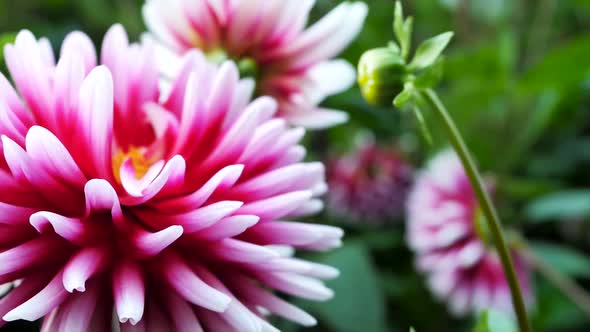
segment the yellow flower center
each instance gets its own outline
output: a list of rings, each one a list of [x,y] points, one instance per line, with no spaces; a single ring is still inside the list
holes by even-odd
[[[120,174],[120,169],[123,164],[127,159],[131,159],[135,172],[135,177],[140,180],[147,172],[153,163],[153,161],[145,157],[145,148],[134,147],[132,146],[126,151],[119,149],[113,157],[112,162],[113,173],[117,182],[121,183]]]

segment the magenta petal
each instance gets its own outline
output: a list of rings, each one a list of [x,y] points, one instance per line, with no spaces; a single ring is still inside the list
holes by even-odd
[[[249,203],[244,205],[239,211],[240,214],[253,214],[259,216],[263,220],[270,220],[280,218],[287,215],[311,198],[312,194],[310,191],[296,191]]]
[[[84,67],[86,73],[90,72],[92,68],[96,66],[97,59],[96,58],[96,52],[93,43],[87,35],[79,31],[75,31],[68,34],[65,38],[62,44],[60,52],[60,56],[63,57],[67,54],[74,54],[82,59]]]
[[[111,180],[113,179],[111,164],[112,160],[113,110],[113,82],[111,74],[107,68],[102,65],[93,69],[81,84],[79,99],[79,112],[75,123],[78,140],[73,141],[72,154],[86,175],[90,177],[96,177]]]
[[[256,315],[251,312],[236,298],[233,295],[217,277],[207,270],[199,267],[197,272],[204,281],[219,291],[222,292],[232,299],[227,309],[221,315],[222,319],[223,319],[237,330],[248,332],[254,332],[261,331],[261,327]]]
[[[115,224],[120,226],[122,217],[122,212],[118,196],[116,192],[108,181],[100,179],[93,179],[86,183],[84,189],[86,210],[84,215],[87,217],[93,212],[110,211]]]
[[[127,192],[131,196],[121,198],[123,204],[132,206],[141,204],[151,199],[155,196],[164,192],[172,190],[181,186],[184,180],[186,165],[184,158],[180,156],[176,155],[169,160],[155,177],[150,179],[150,174],[146,174],[144,179],[137,181],[129,168],[129,162],[123,164],[121,171],[121,180]],[[157,168],[157,165],[152,166]]]
[[[183,233],[183,227],[176,225],[164,229],[158,232],[152,233],[139,228],[131,235],[133,248],[140,257],[151,257],[156,255],[176,241]]]
[[[204,332],[202,327],[190,304],[172,292],[167,292],[165,299],[168,310],[176,331],[181,332]]]
[[[226,238],[215,244],[209,247],[209,251],[221,259],[229,261],[246,263],[257,262],[263,262],[270,259],[278,257],[278,254],[271,250],[262,246],[230,238]]]
[[[62,241],[52,237],[39,237],[35,239],[8,250],[4,251],[0,253],[0,276],[6,275],[27,268],[43,263],[54,256],[60,254],[63,247]]]
[[[128,260],[124,260],[116,267],[113,273],[113,292],[116,310],[120,322],[125,323],[129,321],[132,325],[136,325],[142,318],[144,312],[145,294],[145,287],[143,273],[140,266],[135,262]]]
[[[260,217],[252,215],[238,215],[226,217],[220,220],[213,225],[194,234],[195,237],[208,241],[215,241],[240,235],[249,228],[258,223]]]
[[[45,233],[52,228],[55,232],[57,234],[67,240],[75,244],[82,245],[86,243],[89,238],[93,236],[92,228],[89,224],[85,224],[79,219],[65,217],[61,215],[49,212],[38,212],[30,216],[30,224],[40,233]]]
[[[281,272],[275,272],[273,273],[258,274],[261,279],[267,284],[281,291],[304,298],[319,301],[323,301],[333,298],[333,291],[326,287],[323,283],[316,279],[303,276],[291,273]]]
[[[29,222],[30,215],[37,211],[35,209],[29,208],[8,204],[0,202],[0,215],[3,217],[0,217],[0,225],[13,225],[15,226],[20,225],[24,225]]]
[[[316,319],[309,314],[297,307],[283,300],[271,293],[253,284],[251,280],[240,280],[233,283],[239,291],[240,295],[245,297],[249,302],[257,305],[263,307],[273,313],[300,324],[304,326],[315,326],[317,323]]]
[[[34,296],[25,302],[4,315],[3,319],[7,321],[13,321],[18,319],[22,319],[30,321],[34,321],[44,316],[63,302],[66,298],[68,294],[62,285],[62,273],[60,272],[51,280],[47,286]]]
[[[229,297],[213,288],[200,279],[180,257],[169,252],[161,258],[162,266],[163,276],[170,287],[186,300],[198,306],[217,312],[222,312],[227,309],[231,301]]]
[[[109,252],[103,248],[86,248],[81,250],[71,258],[64,268],[63,279],[63,285],[66,290],[71,293],[75,290],[79,292],[85,292],[86,288],[86,281],[92,276],[105,268],[109,260]]]
[[[76,186],[81,186],[87,181],[79,168],[74,161],[70,154],[60,141],[49,131],[43,127],[33,126],[28,132],[26,138],[26,149],[32,160],[40,164],[51,174],[55,177],[60,178]]]
[[[210,226],[239,209],[244,203],[237,201],[223,201],[211,204],[210,204],[190,212],[169,217],[172,224],[177,224],[182,226],[186,233],[192,233],[203,229]]]
[[[233,186],[238,180],[244,168],[244,165],[231,165],[225,167],[219,171],[206,182],[200,189],[189,195],[179,197],[165,200],[161,203],[157,203],[157,209],[164,211],[170,210],[183,211],[191,210],[197,207],[201,207],[211,196],[214,192],[218,191],[222,192]]]
[[[46,275],[42,274],[28,277],[23,280],[20,285],[13,290],[8,294],[0,299],[0,316],[3,316],[11,310],[16,307],[20,305],[33,296],[46,285],[46,284],[49,279]],[[2,326],[5,320],[0,320],[0,326]]]
[[[90,330],[92,318],[98,304],[100,288],[95,284],[89,286],[85,292],[72,295],[70,295],[68,300],[58,309],[60,318],[58,331],[86,331]]]

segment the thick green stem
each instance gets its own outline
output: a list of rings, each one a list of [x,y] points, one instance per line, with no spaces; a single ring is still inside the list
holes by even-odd
[[[420,92],[421,96],[432,108],[443,126],[452,146],[459,157],[461,161],[480,204],[480,207],[489,225],[489,229],[502,264],[506,278],[508,281],[511,293],[514,310],[516,314],[521,332],[532,332],[527,316],[526,309],[518,280],[508,247],[504,238],[501,224],[497,213],[486,190],[480,173],[462,137],[453,120],[435,92],[431,88]]]

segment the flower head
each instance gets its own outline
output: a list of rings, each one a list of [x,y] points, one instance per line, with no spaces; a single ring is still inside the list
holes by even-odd
[[[369,103],[375,105],[391,106],[394,99],[404,88],[404,76],[406,73],[405,62],[400,54],[389,47],[384,47],[369,50],[364,53],[359,61],[358,68],[358,82],[365,100]]]
[[[258,94],[273,96],[279,103],[278,116],[284,117],[294,124],[315,128],[327,127],[343,122],[347,119],[345,113],[318,107],[318,103],[327,96],[343,91],[353,84],[355,76],[354,69],[346,62],[330,60],[347,46],[360,30],[367,12],[367,5],[361,2],[344,2],[311,27],[305,28],[314,0],[238,0],[234,1],[194,0],[147,0],[144,9],[144,18],[155,39],[164,45],[159,50],[169,56],[163,56],[165,63],[161,66],[169,72],[175,72],[175,55],[183,54],[193,48],[199,48],[212,60],[230,58],[237,62],[243,74],[256,78]]]
[[[351,221],[367,223],[381,223],[400,217],[403,213],[406,197],[411,181],[412,169],[400,153],[389,147],[382,147],[372,142],[367,142],[351,153],[332,160],[328,165],[327,174],[330,191],[328,195],[328,206],[331,211]]]
[[[271,289],[313,300],[327,300],[333,294],[320,280],[338,275],[333,268],[290,257],[293,249],[327,250],[339,245],[342,232],[338,228],[283,220],[314,213],[322,207],[317,197],[325,190],[322,164],[302,162],[305,151],[298,143],[304,133],[301,128],[290,129],[283,120],[273,118],[277,104],[267,96],[251,101],[252,83],[239,80],[237,67],[229,61],[219,67],[209,64],[198,51],[188,53],[167,97],[162,98],[158,85],[158,73],[154,65],[153,44],[130,45],[121,26],[113,26],[103,41],[100,67],[91,41],[82,33],[74,32],[65,39],[57,63],[46,39],[36,40],[28,30],[19,33],[14,44],[5,47],[5,58],[17,91],[0,75],[0,130],[2,141],[0,208],[0,284],[21,279],[21,284],[0,300],[0,316],[4,321],[44,319],[45,331],[112,331],[113,311],[123,331],[132,327],[145,331],[275,331],[262,315],[272,313],[308,326],[315,322],[311,316],[275,295]]]
[[[476,198],[459,159],[453,152],[447,151],[435,157],[424,172],[419,176],[408,199],[408,208],[407,225],[409,246],[415,251],[418,269],[427,275],[429,287],[436,296],[447,301],[452,312],[458,315],[463,315],[470,312],[478,312],[490,307],[508,313],[512,313],[510,290],[498,256],[493,247],[487,244],[482,227],[474,226],[476,219],[481,218]],[[528,266],[518,251],[513,250],[512,255],[518,277],[526,299],[530,303],[532,299]]]

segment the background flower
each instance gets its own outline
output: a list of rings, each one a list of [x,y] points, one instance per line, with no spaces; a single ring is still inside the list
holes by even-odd
[[[163,62],[161,67],[168,73],[175,71],[176,57],[195,47],[204,51],[210,60],[230,58],[236,61],[244,76],[254,77],[257,82],[257,94],[274,96],[279,103],[278,115],[286,118],[293,124],[316,128],[321,128],[341,123],[348,119],[345,113],[317,106],[325,97],[348,89],[354,82],[355,74],[351,66],[342,60],[329,60],[342,51],[360,31],[367,12],[367,6],[361,2],[344,2],[315,24],[306,28],[309,14],[314,2],[309,0],[250,0],[228,1],[198,0],[148,0],[143,8],[144,18],[155,39],[162,43]]]
[[[492,308],[509,313],[513,312],[509,287],[497,254],[486,237],[485,222],[477,219],[481,217],[477,200],[458,157],[452,151],[444,151],[431,160],[426,170],[419,175],[408,199],[407,234],[409,246],[415,251],[417,268],[426,274],[430,288],[436,296],[447,301],[450,310],[459,316]],[[527,265],[517,251],[513,251],[513,259],[524,295],[529,303],[533,300]]]
[[[329,188],[328,201],[328,208],[334,213],[345,219],[359,223],[371,223],[378,224],[394,220],[403,216],[404,212],[406,195],[412,180],[412,168],[399,151],[390,146],[380,146],[373,142],[364,142],[357,149],[348,154],[340,156],[329,161],[327,171]]]
[[[208,63],[200,52],[189,52],[167,98],[160,100],[152,44],[129,44],[124,30],[118,24],[110,29],[103,42],[99,67],[93,45],[86,35],[75,31],[66,37],[56,64],[47,39],[36,40],[29,31],[20,31],[14,44],[6,45],[5,58],[17,91],[13,89],[6,78],[0,74],[0,131],[2,135],[2,154],[0,200],[0,283],[22,279],[22,283],[0,301],[0,315],[5,322],[21,319],[33,321],[44,317],[43,331],[111,331],[114,311],[122,331],[202,331],[276,331],[263,316],[273,313],[303,325],[315,325],[315,318],[274,294],[271,289],[312,300],[327,300],[334,294],[319,280],[338,276],[337,269],[292,257],[295,248],[323,251],[340,246],[341,229],[285,220],[318,212],[323,207],[317,197],[325,192],[323,164],[302,162],[306,152],[298,143],[305,132],[299,128],[288,128],[284,120],[273,118],[277,103],[267,96],[251,100],[252,84],[239,80],[237,67],[229,61],[218,67]]]

